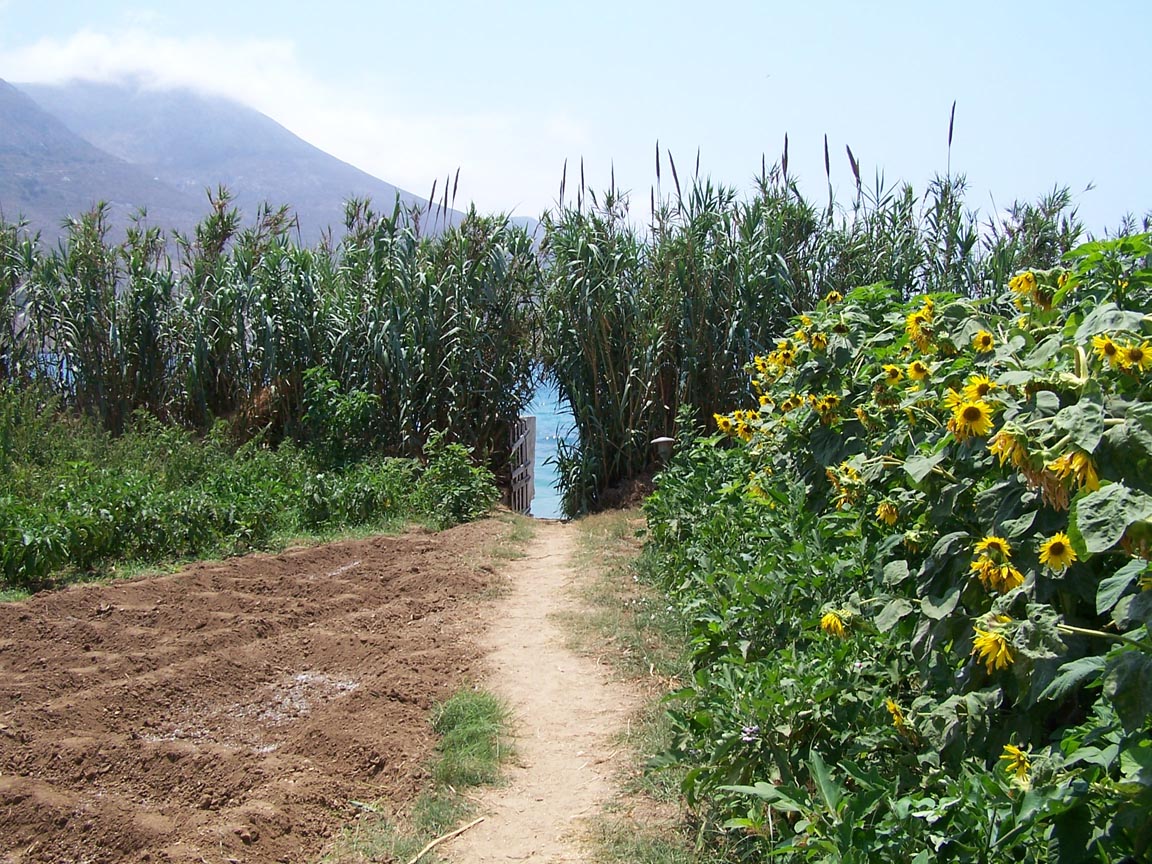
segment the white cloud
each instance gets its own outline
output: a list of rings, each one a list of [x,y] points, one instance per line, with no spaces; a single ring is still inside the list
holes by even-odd
[[[76,79],[106,82],[132,80],[148,88],[190,87],[205,92],[225,94],[254,106],[268,101],[276,86],[316,88],[300,70],[292,43],[280,40],[227,40],[199,37],[177,39],[159,36],[144,29],[136,28],[114,35],[84,30],[65,40],[46,39],[0,55],[0,75],[10,80],[41,83],[58,83]]]
[[[64,39],[47,39],[0,54],[0,77],[14,82],[57,83],[78,79],[106,82],[132,81],[144,87],[165,89],[185,86],[203,93],[225,95],[264,112],[316,146],[418,195],[428,194],[433,181],[461,169],[458,206],[474,199],[481,210],[515,210],[520,215],[535,215],[549,205],[558,185],[562,156],[554,160],[550,154],[580,152],[591,137],[574,118],[562,112],[477,112],[459,113],[398,111],[381,104],[382,82],[335,86],[319,79],[303,66],[292,41],[276,39],[176,38],[162,36],[143,26],[113,34],[84,30]]]

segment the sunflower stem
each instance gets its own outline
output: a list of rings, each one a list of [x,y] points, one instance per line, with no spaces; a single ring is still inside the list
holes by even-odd
[[[1144,647],[1142,642],[1120,634],[1112,634],[1099,630],[1077,627],[1072,625],[1062,624],[1058,624],[1057,627],[1058,632],[1065,633],[1072,635],[1081,635],[1102,638],[1112,641],[1128,644],[1137,647]]]

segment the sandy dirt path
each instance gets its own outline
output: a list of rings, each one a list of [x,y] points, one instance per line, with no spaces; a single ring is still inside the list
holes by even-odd
[[[570,525],[540,522],[524,557],[506,569],[511,583],[509,594],[496,603],[492,626],[480,644],[487,649],[485,687],[503,698],[512,709],[516,759],[507,772],[507,784],[484,793],[477,811],[486,820],[444,846],[440,854],[455,864],[519,861],[541,864],[590,861],[582,839],[583,820],[598,814],[615,793],[612,783],[613,740],[639,705],[639,696],[592,658],[576,654],[565,645],[565,635],[557,617],[581,609],[575,590],[585,576],[572,565],[578,529]]]

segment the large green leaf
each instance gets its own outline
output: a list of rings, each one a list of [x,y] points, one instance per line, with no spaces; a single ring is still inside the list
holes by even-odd
[[[1137,730],[1152,711],[1152,656],[1137,650],[1130,650],[1124,652],[1112,666],[1104,685],[1104,695],[1111,699],[1122,724],[1130,731]]]
[[[1086,317],[1078,329],[1074,337],[1077,342],[1083,344],[1097,334],[1121,331],[1140,332],[1143,315],[1137,312],[1121,310],[1113,303],[1109,302],[1101,305]]]
[[[911,456],[906,459],[904,466],[906,472],[913,482],[919,483],[943,460],[945,455],[944,450],[929,456]]]
[[[1152,404],[1136,403],[1123,405],[1120,413],[1124,413],[1124,422],[1107,430],[1103,439],[1113,447],[1128,454],[1128,458],[1136,459],[1136,450],[1152,456]]]
[[[1120,598],[1146,568],[1148,563],[1140,559],[1134,559],[1126,564],[1114,574],[1102,580],[1097,588],[1096,603],[1097,614],[1103,615],[1109,612],[1116,604]]]
[[[874,623],[879,632],[886,632],[890,630],[904,617],[914,611],[914,605],[904,598],[895,598],[887,604],[884,608],[875,618]]]
[[[1094,453],[1104,433],[1104,412],[1099,385],[1091,379],[1086,385],[1079,401],[1062,409],[1055,418],[1056,427],[1067,433],[1078,447],[1088,453]]]
[[[1106,658],[1102,656],[1090,656],[1075,660],[1063,665],[1056,676],[1040,695],[1040,698],[1059,701],[1081,685],[1096,679],[1106,666]]]
[[[891,585],[895,585],[900,583],[909,577],[909,569],[907,560],[903,559],[887,562],[884,568],[883,573],[885,583]]]
[[[1109,550],[1118,543],[1129,525],[1152,518],[1152,496],[1129,488],[1121,483],[1107,485],[1076,500],[1072,507],[1069,519],[1069,534],[1078,553],[1082,555],[1099,553]]]
[[[922,598],[921,605],[922,613],[928,618],[935,620],[942,619],[951,613],[958,605],[961,593],[961,586],[955,584],[941,598],[931,597]]]
[[[831,776],[823,759],[817,751],[813,750],[811,753],[810,766],[817,788],[829,811],[833,814],[838,813],[843,791],[839,785]]]
[[[1152,626],[1152,591],[1142,591],[1132,597],[1125,616],[1129,624],[1137,623]]]

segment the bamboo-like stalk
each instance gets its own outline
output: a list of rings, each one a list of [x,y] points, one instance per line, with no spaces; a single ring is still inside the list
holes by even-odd
[[[1007,217],[982,226],[964,204],[964,177],[937,177],[918,198],[910,186],[864,185],[856,153],[845,147],[856,193],[847,208],[806,202],[787,169],[788,137],[781,166],[763,166],[747,199],[702,177],[699,165],[681,182],[672,155],[656,146],[656,182],[648,201],[651,221],[643,235],[629,219],[626,198],[614,181],[602,197],[587,187],[582,159],[576,196],[568,195],[565,167],[559,207],[546,216],[542,249],[505,219],[469,213],[459,224],[446,225],[458,183],[450,175],[424,208],[375,211],[367,201],[348,201],[343,239],[305,250],[292,242],[293,216],[285,209],[262,208],[247,229],[224,188],[210,195],[210,213],[189,237],[176,237],[176,256],[162,231],[140,219],[114,244],[104,206],[71,221],[64,241],[48,250],[20,226],[0,222],[0,382],[19,385],[33,380],[54,390],[64,406],[96,415],[108,430],[118,433],[138,410],[204,432],[223,419],[239,434],[294,438],[308,445],[338,432],[308,421],[306,373],[319,367],[337,405],[380,407],[346,415],[344,433],[360,447],[386,454],[419,455],[431,430],[442,429],[501,471],[507,458],[506,430],[530,398],[541,359],[574,409],[578,440],[561,451],[560,467],[569,513],[594,507],[609,487],[649,468],[651,438],[674,434],[679,410],[686,405],[697,424],[746,400],[744,365],[783,333],[788,318],[828,293],[882,281],[899,291],[952,291],[977,295],[999,289],[1016,267],[1052,265],[1083,233],[1066,189],[1009,210]],[[666,200],[660,188],[665,155],[675,191]],[[421,235],[420,219],[447,226],[436,236]]]

